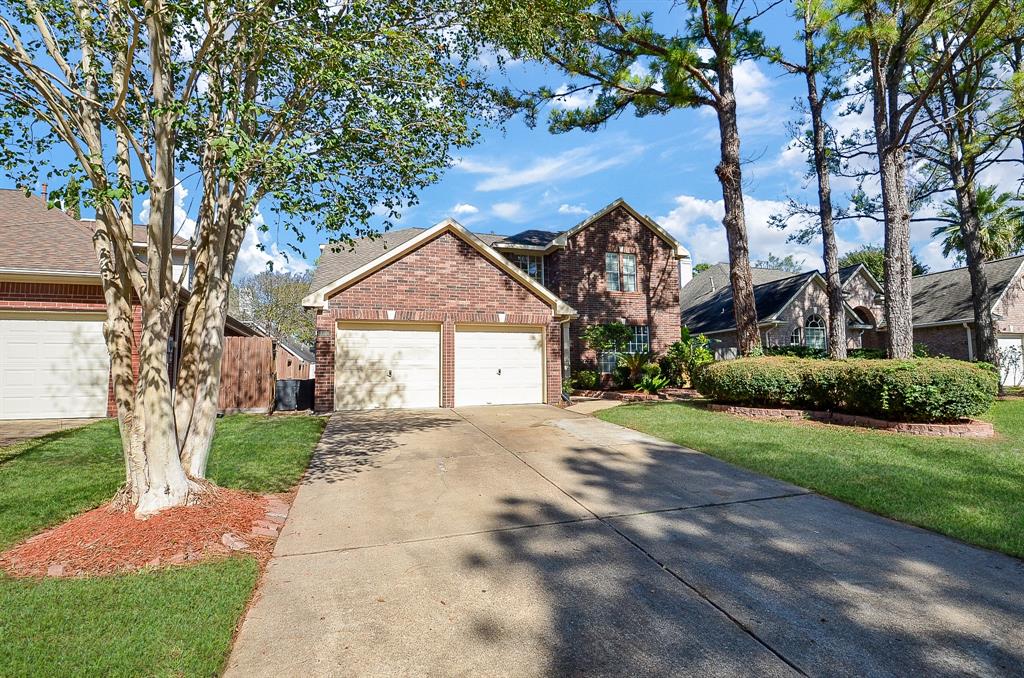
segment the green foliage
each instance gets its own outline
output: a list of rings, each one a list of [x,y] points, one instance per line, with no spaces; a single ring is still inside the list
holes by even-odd
[[[618,367],[625,371],[625,377],[623,385],[630,386],[635,386],[648,366],[652,365],[657,368],[657,364],[651,362],[651,354],[643,352],[638,352],[634,353],[620,353],[618,357]],[[660,368],[658,370],[660,374]]]
[[[666,387],[670,385],[670,379],[661,374],[660,364],[649,362],[641,367],[641,375],[635,386],[637,390],[651,394],[656,394]]]
[[[591,325],[584,328],[581,335],[588,348],[598,352],[624,352],[632,338],[632,330],[623,323],[616,322],[602,325]]]
[[[845,267],[862,263],[879,283],[884,283],[885,277],[884,267],[885,257],[884,248],[880,245],[865,244],[858,248],[847,253],[839,258],[839,267]],[[920,261],[916,254],[912,252],[912,274],[916,276],[926,274],[929,269],[924,263]]]
[[[789,254],[784,257],[779,257],[773,253],[769,253],[766,259],[754,261],[751,265],[755,268],[778,270],[797,273],[804,271],[805,260],[796,260],[793,254]]]
[[[792,345],[770,346],[761,348],[764,356],[782,356],[802,358],[810,358],[823,359],[827,357],[827,353],[825,350],[798,344]]]
[[[976,202],[978,214],[981,221],[979,237],[983,257],[987,260],[999,259],[1019,253],[1024,247],[1024,210],[1017,204],[1018,196],[1009,192],[997,192],[998,186],[988,184],[977,189]],[[945,258],[954,255],[958,263],[963,264],[966,258],[961,231],[961,218],[955,197],[944,201],[938,218],[947,223],[937,226],[932,232],[932,237],[941,239]]]
[[[998,389],[998,376],[991,366],[947,359],[923,358],[908,360],[862,360],[828,361],[779,357],[741,359],[716,363],[699,371],[696,384],[701,393],[721,402],[768,407],[793,407],[839,411],[901,421],[948,421],[979,415],[990,407]]]
[[[703,262],[697,264],[693,266],[693,274],[695,275],[703,272],[710,269],[712,265],[709,263]]]
[[[678,384],[693,383],[695,372],[705,365],[714,362],[714,355],[710,348],[710,342],[704,334],[694,335],[686,326],[681,329],[681,337],[680,341],[673,343],[668,350],[666,357],[674,366],[679,376]]]
[[[591,390],[597,388],[600,382],[600,375],[596,370],[580,369],[573,372],[571,378],[572,387],[576,389]]]
[[[858,348],[848,350],[848,358],[855,359],[886,359],[886,353],[883,349],[871,348]]]
[[[313,311],[303,307],[302,300],[309,292],[312,279],[312,270],[295,274],[267,271],[244,277],[232,284],[230,295],[230,309],[232,314],[245,321],[254,323],[276,337],[292,338],[307,348],[313,345],[315,338],[315,316]]]

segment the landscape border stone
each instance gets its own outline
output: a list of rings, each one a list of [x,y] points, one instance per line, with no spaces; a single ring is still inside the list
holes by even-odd
[[[740,415],[745,417],[791,420],[810,420],[837,425],[854,426],[883,430],[891,432],[923,436],[972,438],[989,438],[995,435],[994,426],[989,422],[974,420],[963,420],[952,423],[897,422],[870,417],[834,412],[777,408],[762,408],[712,403],[706,406],[713,411]]]

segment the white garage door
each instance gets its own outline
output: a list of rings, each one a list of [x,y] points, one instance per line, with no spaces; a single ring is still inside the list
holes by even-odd
[[[1024,385],[1024,337],[998,337],[998,343],[1001,365],[1001,380],[1004,386],[1019,386]]]
[[[106,417],[109,373],[109,358],[102,330],[102,319],[95,316],[0,317],[0,419]]]
[[[437,408],[440,403],[440,328],[436,326],[380,324],[353,324],[343,323],[337,328],[335,356],[335,410],[382,408]]]
[[[539,403],[544,402],[544,332],[538,328],[517,328],[467,327],[456,327],[455,340],[455,406]]]

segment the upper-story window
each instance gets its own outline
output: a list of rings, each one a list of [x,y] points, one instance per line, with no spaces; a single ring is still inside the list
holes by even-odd
[[[607,288],[610,291],[616,291],[635,292],[637,288],[637,263],[635,254],[630,254],[610,252],[605,254],[605,268]]]
[[[543,284],[544,282],[544,275],[543,256],[535,255],[516,254],[511,257],[514,264],[537,282]]]
[[[621,286],[620,284],[619,253],[606,253],[605,259],[606,279],[607,287],[609,291],[620,291]]]

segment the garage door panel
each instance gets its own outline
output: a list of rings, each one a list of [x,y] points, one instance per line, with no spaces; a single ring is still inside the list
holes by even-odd
[[[538,328],[499,328],[457,327],[455,335],[455,406],[499,404],[517,404],[540,403],[544,401],[544,332]]]
[[[425,408],[438,407],[440,398],[440,332],[437,326],[349,326],[341,325],[336,334],[335,389],[335,409],[406,408]]]
[[[0,419],[102,417],[106,415],[109,372],[109,360],[102,330],[102,318],[0,318]]]

